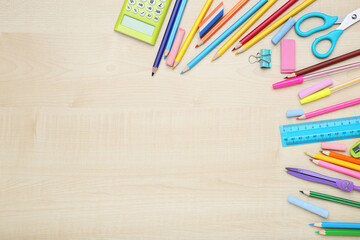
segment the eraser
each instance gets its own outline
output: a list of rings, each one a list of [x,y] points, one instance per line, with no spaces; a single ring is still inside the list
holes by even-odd
[[[288,198],[288,202],[304,209],[320,216],[324,218],[327,218],[329,214],[329,211],[327,210],[312,204],[297,198],[293,197],[294,196],[289,196]]]
[[[321,144],[321,148],[324,150],[329,150],[345,152],[347,150],[347,146],[343,144],[335,143],[333,143],[325,142]]]
[[[295,72],[295,40],[291,39],[285,39],[281,40],[281,73],[283,74],[287,74]]]
[[[303,104],[309,103],[325,97],[331,95],[331,90],[328,88],[324,88],[326,89],[321,90],[310,95],[300,100],[300,103]]]
[[[274,45],[278,44],[278,43],[290,30],[295,24],[296,22],[296,20],[292,18],[289,18],[289,19],[271,40]]]
[[[328,78],[310,87],[299,92],[298,94],[301,99],[306,97],[314,93],[332,85],[333,83],[333,81],[329,78]]]
[[[288,118],[295,117],[299,117],[303,115],[304,115],[304,111],[300,109],[298,110],[291,110],[287,111],[286,115]]]
[[[175,38],[173,45],[169,54],[166,60],[166,63],[167,65],[172,67],[174,65],[175,59],[177,55],[183,39],[185,32],[185,30],[181,28],[180,27]]]
[[[223,16],[224,12],[223,2],[221,2],[199,25],[199,28],[200,38],[202,38]]]

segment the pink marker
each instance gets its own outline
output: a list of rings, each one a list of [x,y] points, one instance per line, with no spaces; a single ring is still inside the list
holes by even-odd
[[[170,53],[167,58],[166,61],[166,63],[167,65],[172,67],[174,65],[175,59],[176,57],[182,42],[185,32],[185,30],[181,28],[180,27],[176,36],[172,47]]]
[[[327,161],[316,160],[310,159],[310,161],[319,166],[325,168],[341,173],[346,174],[344,175],[352,176],[352,177],[360,179],[360,172],[355,171],[347,168],[343,167],[330,163],[326,162]]]
[[[300,117],[296,118],[299,120],[304,120],[315,117],[321,115],[339,110],[353,106],[360,104],[360,98],[357,98],[352,100],[338,104],[334,105],[324,108],[308,113],[305,114]]]
[[[301,99],[306,97],[316,92],[332,85],[333,83],[333,81],[329,78],[328,78],[310,87],[299,92],[298,94]]]
[[[314,73],[309,75],[303,76],[299,76],[287,79],[273,84],[273,88],[275,89],[282,88],[298,84],[302,84],[305,80],[306,81],[318,78],[335,73],[342,71],[348,70],[352,68],[355,68],[360,67],[360,62],[359,62],[339,67],[323,71]]]

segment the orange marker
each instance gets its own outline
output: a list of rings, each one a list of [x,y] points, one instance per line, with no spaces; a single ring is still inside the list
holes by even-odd
[[[195,46],[198,47],[200,46],[210,39],[226,22],[246,4],[249,0],[240,0],[222,19],[213,27],[210,30],[206,35],[201,38],[198,44],[198,45]]]

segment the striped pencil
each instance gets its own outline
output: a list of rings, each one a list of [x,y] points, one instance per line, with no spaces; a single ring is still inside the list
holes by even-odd
[[[320,199],[328,201],[337,203],[354,207],[360,208],[360,202],[343,198],[338,197],[330,195],[312,191],[306,191],[300,190],[300,194],[301,193],[309,197]]]

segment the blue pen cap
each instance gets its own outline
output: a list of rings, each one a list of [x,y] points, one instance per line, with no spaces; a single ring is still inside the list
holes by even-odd
[[[296,20],[292,18],[289,18],[289,19],[282,27],[272,39],[271,42],[275,45],[284,37],[295,24],[296,22]]]

